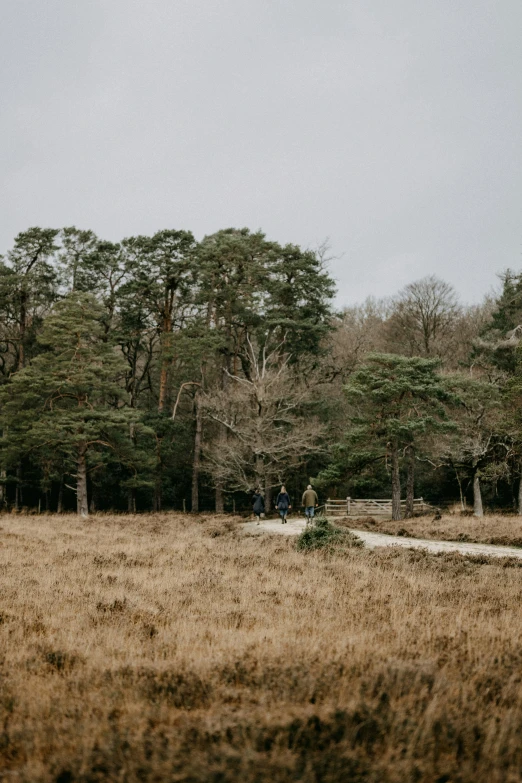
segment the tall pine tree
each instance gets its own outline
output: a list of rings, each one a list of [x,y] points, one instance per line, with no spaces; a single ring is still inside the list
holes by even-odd
[[[22,455],[40,450],[47,455],[51,448],[65,460],[76,483],[77,511],[82,516],[88,516],[87,478],[88,470],[100,462],[104,451],[110,450],[122,460],[131,459],[129,445],[129,419],[133,412],[124,405],[122,379],[125,368],[120,353],[106,339],[102,321],[104,312],[92,295],[74,292],[56,304],[51,315],[46,319],[38,339],[43,351],[21,370],[1,389],[2,419],[11,425],[3,443],[4,454],[8,457],[17,451]]]

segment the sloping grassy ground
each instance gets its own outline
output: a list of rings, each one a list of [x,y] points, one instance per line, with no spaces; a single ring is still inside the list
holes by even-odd
[[[237,522],[223,518],[200,519],[160,514],[152,516],[100,516],[83,523],[72,517],[1,517],[0,543],[0,779],[35,782],[182,781],[187,783],[372,781],[376,783],[415,781],[513,783],[522,779],[522,625],[520,621],[522,570],[511,563],[396,550],[368,551],[357,547],[299,552],[294,539],[240,535]]]
[[[335,524],[369,531],[436,540],[460,541],[522,547],[522,517],[516,516],[487,515],[481,518],[456,515],[442,515],[442,519],[436,520],[433,515],[429,515],[396,521],[374,517],[345,518],[333,520]]]

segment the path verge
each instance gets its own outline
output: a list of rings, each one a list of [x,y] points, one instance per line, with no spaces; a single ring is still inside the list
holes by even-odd
[[[522,560],[522,548],[465,542],[438,541],[405,537],[400,537],[350,528],[343,528],[349,530],[364,542],[365,546],[372,549],[379,547],[393,547],[423,549],[432,552],[456,552],[473,556],[504,557],[514,557]],[[263,520],[259,525],[254,522],[245,523],[242,527],[244,532],[251,535],[276,534],[289,536],[298,535],[304,530],[306,523],[304,519],[297,518],[288,521],[284,526],[279,520]]]

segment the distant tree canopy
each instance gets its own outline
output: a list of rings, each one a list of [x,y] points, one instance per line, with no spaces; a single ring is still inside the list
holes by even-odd
[[[83,516],[96,509],[123,508],[130,510],[248,508],[248,493],[261,486],[268,505],[275,486],[284,482],[296,503],[311,476],[324,495],[393,497],[394,516],[413,513],[413,496],[420,493],[435,503],[472,501],[478,515],[486,504],[522,509],[522,420],[520,416],[522,311],[522,273],[505,272],[500,297],[469,308],[461,304],[452,286],[434,276],[414,281],[388,300],[373,300],[335,313],[332,304],[335,288],[321,253],[269,241],[262,232],[228,228],[197,241],[190,231],[173,229],[107,243],[90,230],[32,228],[18,235],[0,263],[0,508],[76,509]]]
[[[257,422],[268,418],[264,436],[243,452],[245,478],[239,483],[243,491],[258,481],[260,460],[266,465],[266,489],[284,478],[290,466],[278,449],[277,467],[271,466],[276,442],[293,443],[308,414],[307,389],[283,416],[284,400],[266,375],[266,356],[270,355],[270,371],[290,398],[301,368],[316,365],[332,327],[331,302],[335,288],[318,254],[267,240],[263,233],[228,228],[197,242],[188,230],[162,230],[151,236],[128,237],[117,243],[102,241],[91,231],[68,227],[62,230],[34,228],[20,234],[0,264],[0,351],[2,439],[0,445],[2,504],[44,503],[45,507],[72,505],[73,491],[78,512],[85,516],[90,508],[127,504],[128,509],[182,505],[198,510],[201,490],[208,506],[213,491],[218,509],[238,486],[237,476],[217,468],[226,455],[236,454],[242,438],[224,415],[217,416],[218,400],[239,400],[236,388],[254,389],[257,402],[265,395],[263,414],[257,412]],[[318,445],[301,436],[302,448],[291,458],[294,467]],[[249,410],[256,410],[248,403],[241,413],[248,427]]]

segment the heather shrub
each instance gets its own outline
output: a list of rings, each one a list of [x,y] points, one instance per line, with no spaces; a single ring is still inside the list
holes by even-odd
[[[340,551],[348,548],[364,546],[362,541],[349,531],[335,526],[330,523],[326,517],[322,516],[318,516],[300,535],[297,540],[296,546],[299,551],[309,551],[321,549],[331,551]]]

